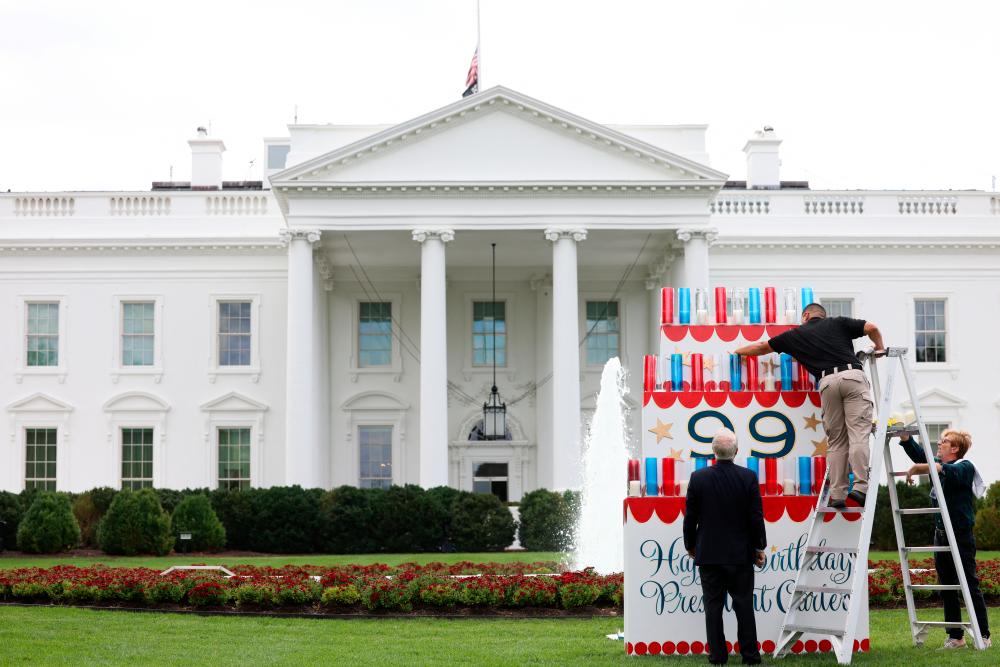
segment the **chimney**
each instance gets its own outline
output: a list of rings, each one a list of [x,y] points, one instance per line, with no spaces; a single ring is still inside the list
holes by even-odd
[[[779,148],[781,141],[770,126],[765,126],[762,130],[755,132],[755,136],[748,140],[743,149],[747,157],[747,189],[780,189],[780,167]]]
[[[225,146],[222,140],[209,138],[205,127],[198,127],[197,132],[197,137],[188,141],[192,155],[191,190],[222,190],[222,154],[225,150]]]

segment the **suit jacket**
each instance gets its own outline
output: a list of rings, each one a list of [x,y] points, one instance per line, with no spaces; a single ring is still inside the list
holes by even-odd
[[[686,499],[686,508],[683,527],[685,549],[694,551],[696,565],[741,565],[754,563],[756,550],[765,548],[767,540],[757,476],[751,471],[730,461],[719,460],[715,465],[694,472],[690,478]]]

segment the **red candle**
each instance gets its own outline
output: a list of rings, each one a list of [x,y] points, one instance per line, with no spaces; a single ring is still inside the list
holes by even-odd
[[[649,392],[656,390],[656,355],[644,355],[644,391]]]
[[[825,456],[812,456],[813,466],[813,495],[819,495],[826,473],[827,462]]]
[[[765,297],[765,323],[772,324],[776,322],[776,291],[774,287],[764,287]]]
[[[800,389],[803,391],[807,391],[811,389],[812,383],[810,375],[807,368],[803,364],[799,363],[798,366],[798,378]]]
[[[776,458],[765,458],[765,491],[766,495],[779,495],[781,488],[780,480],[778,478],[778,462]]]
[[[628,481],[640,481],[640,463],[639,459],[628,459]]]
[[[673,324],[674,320],[674,289],[671,287],[663,287],[661,290],[661,324]]]
[[[691,390],[700,392],[704,391],[703,368],[703,355],[700,353],[692,353],[690,357],[691,369]]]
[[[676,459],[671,457],[662,458],[662,495],[667,496],[677,496],[677,489],[675,467]]]
[[[715,294],[716,318],[716,324],[726,324],[727,320],[727,310],[726,306],[727,300],[725,287],[715,287]]]
[[[758,358],[755,356],[745,356],[746,364],[746,374],[745,374],[747,389],[749,391],[759,391],[758,362]]]

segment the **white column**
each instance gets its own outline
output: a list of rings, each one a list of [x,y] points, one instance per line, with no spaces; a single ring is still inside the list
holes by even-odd
[[[537,442],[536,447],[536,482],[539,488],[553,489],[552,469],[554,457],[552,451],[552,387],[551,383],[552,363],[551,359],[552,347],[549,343],[552,339],[552,282],[549,276],[531,278],[530,285],[536,297],[535,362],[534,367],[536,388],[535,405]]]
[[[692,289],[701,288],[706,290],[710,287],[709,272],[709,247],[718,235],[716,228],[687,228],[677,230],[677,238],[684,243],[684,284],[679,286],[688,287]]]
[[[565,229],[553,228],[545,230],[545,238],[553,243],[553,263],[552,272],[553,294],[552,349],[552,444],[553,462],[552,477],[554,490],[577,489],[580,484],[581,448],[580,419],[580,334],[578,304],[577,259],[577,243],[586,239],[587,233],[585,229]]]
[[[446,338],[446,261],[445,244],[454,238],[454,231],[447,229],[420,229],[412,231],[412,238],[421,244],[420,384],[419,433],[419,484],[425,488],[448,485],[447,343]]]
[[[281,237],[288,247],[287,292],[286,404],[285,484],[313,488],[321,484],[321,448],[316,427],[316,394],[318,365],[313,355],[316,339],[316,322],[314,316],[314,281],[313,244],[320,240],[321,233],[316,230],[285,230]]]

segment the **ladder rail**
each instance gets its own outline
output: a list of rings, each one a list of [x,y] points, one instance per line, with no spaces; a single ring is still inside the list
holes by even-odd
[[[895,479],[891,475],[888,479],[888,493],[890,500],[890,506],[900,563],[911,633],[911,637],[915,645],[922,644],[916,624],[916,611],[912,591],[912,584],[908,564],[909,560],[906,554],[905,540],[901,514],[896,511],[900,506]],[[883,445],[883,456],[886,462],[887,469],[891,469],[891,451],[888,441]]]
[[[920,415],[919,406],[915,390],[915,384],[905,356],[899,358],[905,382],[919,430],[929,474],[936,498],[954,567],[960,584],[962,588],[963,600],[970,623],[970,633],[977,649],[983,650],[985,646],[979,630],[980,626],[971,597],[971,593],[959,553],[949,512],[941,484],[925,423]]]

